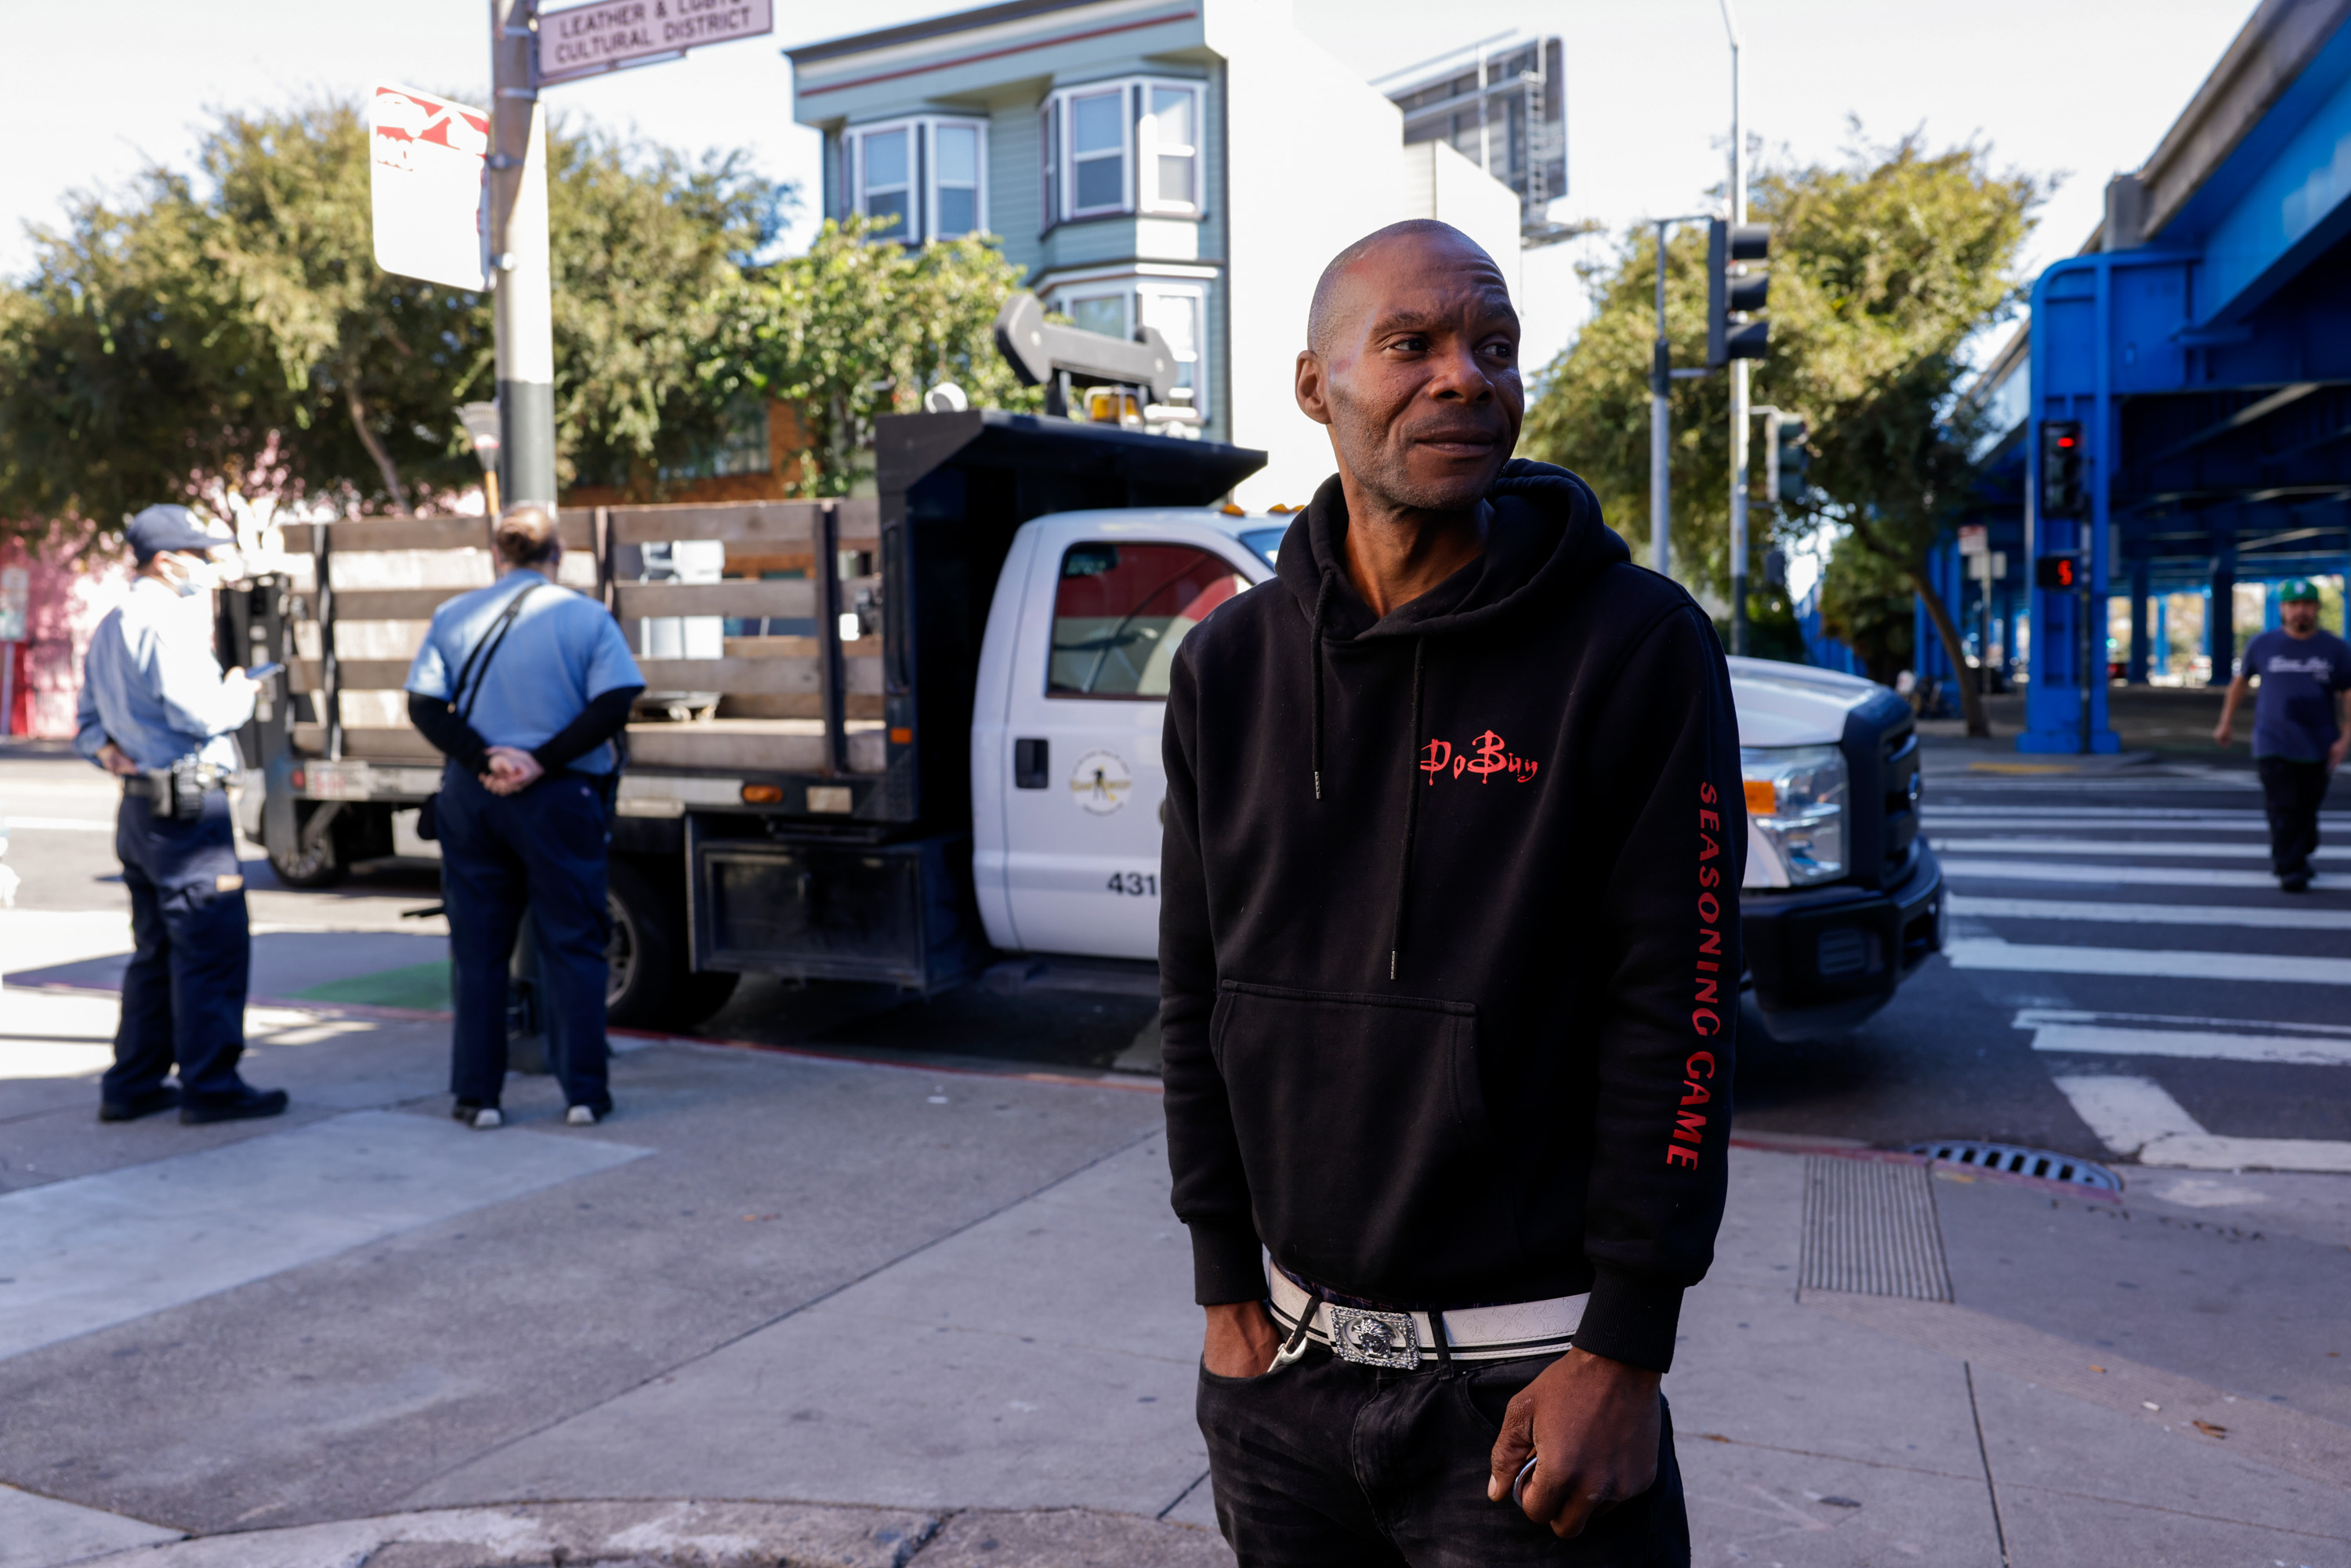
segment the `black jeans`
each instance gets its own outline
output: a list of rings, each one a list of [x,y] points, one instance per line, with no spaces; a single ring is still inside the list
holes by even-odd
[[[437,810],[444,896],[450,925],[455,1010],[451,1091],[460,1100],[498,1104],[507,1071],[508,968],[520,922],[527,911],[535,923],[550,1055],[569,1103],[610,1113],[605,1005],[611,922],[607,899],[608,824],[602,784],[574,772],[556,771],[517,795],[496,796],[454,762],[445,768]]]
[[[1604,1568],[1689,1564],[1688,1530],[1668,1414],[1661,1424],[1657,1479],[1648,1491],[1601,1515],[1576,1539],[1562,1542],[1508,1500],[1489,1502],[1489,1456],[1505,1407],[1553,1358],[1452,1364],[1411,1373],[1347,1363],[1315,1346],[1298,1364],[1258,1377],[1234,1380],[1201,1371],[1196,1411],[1208,1447],[1217,1516],[1243,1568],[1516,1568],[1539,1564]]]
[[[184,1098],[196,1102],[233,1100],[246,1089],[238,1072],[250,957],[246,903],[225,792],[207,790],[200,818],[183,822],[137,796],[126,796],[119,809],[116,845],[131,902],[135,954],[124,974],[114,1064],[101,1080],[101,1097],[109,1103],[131,1104],[159,1088],[176,1062]]]
[[[2271,839],[2273,875],[2311,875],[2310,857],[2318,846],[2318,815],[2330,784],[2325,764],[2267,757],[2257,759],[2257,768],[2263,790]]]

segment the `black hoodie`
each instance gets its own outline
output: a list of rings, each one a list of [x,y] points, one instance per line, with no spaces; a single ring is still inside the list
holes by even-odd
[[[1659,1372],[1669,1366],[1681,1292],[1706,1273],[1722,1210],[1740,959],[1738,896],[1746,836],[1731,689],[1713,627],[1680,587],[1632,563],[1584,483],[1562,468],[1513,460],[1497,478],[1486,553],[1421,597],[1376,620],[1345,576],[1343,492],[1334,476],[1284,536],[1275,580],[1226,603],[1186,636],[1175,660],[1163,750],[1167,772],[1161,950],[1166,1112],[1176,1210],[1191,1230],[1200,1302],[1254,1301],[1265,1293],[1260,1242],[1293,1274],[1338,1293],[1395,1308],[1462,1307],[1591,1292],[1577,1344]]]

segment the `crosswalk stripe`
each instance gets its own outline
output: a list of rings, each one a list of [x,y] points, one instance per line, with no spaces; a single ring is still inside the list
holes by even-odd
[[[2063,1076],[2053,1081],[2085,1123],[2114,1153],[2137,1155],[2141,1165],[2174,1168],[2220,1170],[2262,1169],[2317,1172],[2351,1172],[2351,1142],[2220,1136],[2210,1134],[2160,1085],[2145,1078],[2102,1076]]]
[[[2067,839],[1991,838],[1962,839],[1934,835],[1936,848],[1985,854],[2032,854],[2110,856],[2145,856],[2193,859],[2268,859],[2269,852],[2265,846],[2249,844],[2176,843],[2158,841],[2126,841]],[[2323,861],[2351,861],[2351,848],[2320,848],[2313,857]]]
[[[1948,912],[1954,916],[2054,920],[2094,923],[2169,925],[2303,930],[2351,930],[2351,911],[2297,907],[2129,904],[2076,900],[2017,898],[1951,894],[1947,898]]]
[[[2198,887],[2275,888],[2277,880],[2268,873],[2199,867],[2160,867],[2071,863],[2057,862],[1972,858],[1943,852],[1940,862],[1947,877],[1979,877],[1990,880],[2057,883],[2080,887],[2141,885]]]
[[[2267,825],[2262,821],[2106,821],[2001,813],[1977,818],[1955,819],[1946,814],[1928,815],[1922,821],[1924,830],[1936,835],[1972,832],[2049,832],[2083,833],[2126,832],[2204,835],[2218,834],[2266,834]],[[2351,830],[2338,827],[2336,832]]]
[[[2351,1026],[2265,1020],[2254,1020],[2188,1015],[2168,1015],[2043,1007],[2021,1008],[2011,1021],[2011,1027],[2023,1030],[2066,1024],[2141,1025],[2169,1029],[2204,1029],[2225,1030],[2252,1027],[2290,1035],[2351,1041]]]
[[[117,824],[111,820],[99,820],[10,815],[0,818],[0,840],[12,831],[113,832]]]
[[[2043,1052],[2241,1061],[2308,1066],[2351,1066],[2351,1040],[2212,1031],[2129,1029],[2094,1024],[2044,1024],[2033,1030],[2032,1050]]]
[[[2109,823],[2125,826],[2141,822],[2164,823],[2239,822],[2258,828],[2266,824],[2266,813],[2258,809],[2064,807],[2035,804],[2032,806],[1964,806],[1936,803],[1925,807],[1924,815],[1930,821],[1949,818],[1997,820],[2021,814],[2090,823]],[[2322,826],[2351,826],[2351,813],[2321,813]]]
[[[1964,937],[1948,941],[1944,952],[1954,968],[2139,977],[2351,985],[2351,960],[2269,955],[2010,943],[1997,938]]]

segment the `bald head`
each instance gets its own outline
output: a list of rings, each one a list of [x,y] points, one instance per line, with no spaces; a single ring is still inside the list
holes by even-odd
[[[1298,355],[1295,392],[1301,412],[1328,427],[1352,508],[1361,501],[1418,513],[1453,515],[1474,508],[1513,450],[1524,406],[1517,359],[1520,327],[1502,273],[1482,248],[1447,224],[1417,219],[1388,226],[1352,245],[1326,267],[1313,298],[1307,349]]]
[[[1479,272],[1507,297],[1507,286],[1499,267],[1482,248],[1458,229],[1436,219],[1410,219],[1393,224],[1354,241],[1331,260],[1319,278],[1310,307],[1307,334],[1308,349],[1320,355],[1330,352],[1339,333],[1361,313],[1368,283],[1375,295],[1384,262],[1404,261],[1415,271],[1432,264],[1475,275]]]

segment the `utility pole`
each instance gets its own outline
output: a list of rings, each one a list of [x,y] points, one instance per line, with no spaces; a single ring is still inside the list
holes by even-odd
[[[1652,567],[1660,576],[1671,577],[1670,527],[1670,351],[1667,339],[1666,294],[1668,219],[1656,222],[1656,335],[1651,379],[1652,423],[1650,446]]]
[[[1749,459],[1749,364],[1745,359],[1733,359],[1729,365],[1729,436],[1730,449],[1729,567],[1729,570],[1731,653],[1743,656],[1748,652],[1747,577]],[[1729,222],[1734,231],[1747,223],[1746,164],[1739,105],[1740,36],[1731,0],[1719,0],[1730,47],[1731,84]]]
[[[496,392],[502,434],[499,455],[506,506],[538,504],[553,511],[556,497],[550,253],[548,220],[546,132],[537,78],[537,0],[489,0],[493,88],[488,182],[491,267],[493,282]]]

